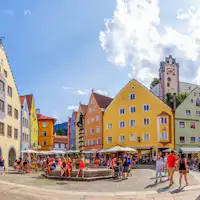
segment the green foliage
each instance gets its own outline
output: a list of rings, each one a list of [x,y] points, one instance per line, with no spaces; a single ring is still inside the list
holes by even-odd
[[[152,83],[151,81],[150,87],[151,89],[157,85],[160,81],[159,78],[153,78]]]
[[[66,131],[64,130],[66,129],[57,129],[56,131],[56,135],[60,136],[64,136]]]
[[[189,95],[185,92],[186,93],[181,93],[176,95],[176,107],[178,107],[188,96]],[[167,93],[165,99],[165,103],[170,107],[173,109],[173,94],[169,93]]]

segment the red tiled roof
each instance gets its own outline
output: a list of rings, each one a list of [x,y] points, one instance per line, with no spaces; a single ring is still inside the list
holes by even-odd
[[[55,124],[56,120],[56,119],[51,117],[45,116],[41,114],[37,114],[38,120],[49,120],[47,119],[52,120],[54,121]]]
[[[76,119],[77,113],[79,113],[75,111],[73,112],[74,116],[74,119]]]
[[[20,96],[20,101],[21,105],[25,103],[24,102],[25,96]]]
[[[27,102],[29,110],[30,113],[31,109],[33,99],[33,95],[31,94],[29,95],[25,95]]]
[[[86,113],[87,109],[88,106],[83,104],[80,104],[80,106],[83,112],[83,115]]]
[[[104,109],[111,103],[113,99],[110,97],[99,94],[94,92],[93,95],[96,100],[96,101],[99,106],[99,107]]]
[[[61,143],[68,144],[68,137],[66,136],[54,136],[54,143]]]

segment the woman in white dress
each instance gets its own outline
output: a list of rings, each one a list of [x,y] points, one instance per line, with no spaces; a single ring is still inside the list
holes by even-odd
[[[0,157],[0,174],[2,175],[4,172],[4,162],[3,157]]]

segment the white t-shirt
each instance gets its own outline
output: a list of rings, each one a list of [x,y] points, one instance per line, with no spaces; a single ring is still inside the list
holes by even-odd
[[[161,156],[159,160],[157,156],[154,158],[154,159],[156,162],[156,167],[159,167],[163,165],[163,158]]]

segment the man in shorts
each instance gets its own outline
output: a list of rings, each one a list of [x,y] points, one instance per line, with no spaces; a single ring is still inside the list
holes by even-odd
[[[174,156],[174,151],[172,150],[168,157],[167,161],[168,165],[168,169],[170,180],[170,187],[174,182],[173,181],[173,177],[175,170],[176,161],[177,159],[175,155]]]

